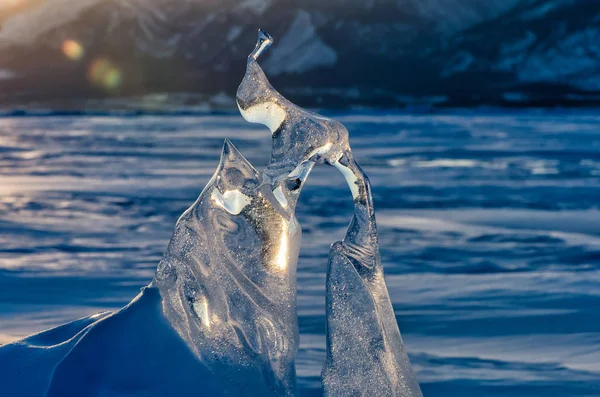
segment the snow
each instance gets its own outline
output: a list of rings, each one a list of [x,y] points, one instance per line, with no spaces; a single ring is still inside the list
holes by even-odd
[[[261,15],[271,6],[272,0],[242,0],[236,8],[240,10],[253,12],[258,15]]]
[[[152,396],[176,395],[181,396],[197,396],[200,389],[209,395],[220,396],[222,388],[215,377],[193,356],[163,316],[160,292],[155,288],[146,288],[127,306],[114,314],[104,313],[84,318],[41,333],[3,347],[0,351],[0,362],[11,362],[0,371],[0,394],[7,397],[60,396],[130,396],[133,389],[137,395]]]
[[[600,90],[600,67],[597,60],[600,55],[600,29],[593,27],[588,27],[583,30],[574,33],[559,41],[555,47],[544,50],[534,51],[517,70],[519,80],[526,82],[533,82],[544,81],[566,83],[583,90]]]
[[[501,51],[501,55],[505,56],[511,54],[523,52],[529,49],[536,41],[536,36],[532,31],[527,31],[522,39],[517,40],[511,43],[506,43],[502,45]]]
[[[303,10],[299,10],[286,33],[272,50],[270,55],[264,63],[264,69],[269,73],[273,75],[277,75],[285,73],[303,73],[320,68],[334,65],[337,61],[337,53],[319,38],[310,14]]]
[[[472,54],[466,51],[461,51],[455,55],[454,59],[449,62],[449,63],[442,72],[442,77],[447,77],[457,73],[465,72],[472,66],[475,61],[475,59]]]
[[[474,0],[467,3],[463,0],[400,0],[397,5],[402,8],[414,9],[418,15],[434,24],[432,28],[438,30],[443,33],[450,34],[462,30],[467,29],[487,19],[492,19],[509,10],[519,4],[523,0]]]
[[[504,71],[511,71],[525,60],[530,49],[537,41],[536,35],[528,30],[522,38],[510,43],[505,43],[500,50],[500,60],[496,65],[492,65],[495,70]]]
[[[574,0],[548,0],[526,12],[521,15],[521,19],[525,21],[529,21],[545,17],[548,13],[553,11],[562,6],[567,5],[573,3]]]
[[[548,397],[549,384],[559,389],[552,397],[598,394],[600,337],[596,324],[600,294],[597,254],[600,243],[600,213],[597,208],[600,168],[598,127],[600,120],[597,110],[513,111],[446,111],[435,115],[362,110],[336,113],[352,133],[353,148],[370,175],[377,197],[377,215],[386,280],[406,345],[426,396],[458,395],[468,397],[495,395]],[[219,156],[216,150],[226,136],[233,137],[250,159],[265,159],[270,152],[270,135],[263,126],[249,126],[237,115],[207,115],[195,117],[6,117],[0,120],[3,149],[0,224],[3,253],[0,262],[0,339],[15,339],[103,310],[118,311],[149,282],[178,216],[197,196],[199,189],[210,179]],[[304,230],[298,277],[298,313],[300,321],[300,348],[297,358],[299,396],[320,396],[320,373],[325,357],[324,269],[331,242],[341,238],[347,225],[351,200],[343,177],[317,166],[302,193],[304,203],[295,210]],[[43,350],[73,336],[68,332],[50,341],[38,339],[18,348],[23,352],[60,356]],[[172,336],[172,331],[150,323],[136,330],[149,341],[147,334]],[[561,172],[550,177],[532,174],[540,159]],[[194,307],[204,323],[213,317],[199,298]],[[417,161],[438,161],[439,167],[417,168]],[[13,362],[1,362],[0,370],[14,375]],[[5,391],[7,375],[0,380],[0,397],[13,397]],[[562,323],[550,337],[543,324]],[[478,161],[477,167],[457,167],[467,160]],[[117,318],[103,320],[114,332]],[[145,357],[161,353],[151,345]],[[160,373],[149,385],[167,380]],[[179,349],[178,344],[165,344],[167,350]],[[88,335],[98,341],[98,329]]]

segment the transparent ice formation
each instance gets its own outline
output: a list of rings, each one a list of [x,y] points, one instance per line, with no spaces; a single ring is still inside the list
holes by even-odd
[[[271,160],[263,172],[258,172],[227,139],[216,172],[195,203],[181,216],[152,283],[126,307],[116,313],[104,313],[75,321],[0,348],[0,363],[11,363],[0,374],[0,396],[264,396],[296,396],[295,356],[299,341],[296,307],[296,270],[302,229],[293,215],[300,191],[315,164],[326,164],[339,170],[348,182],[356,210],[344,240],[332,245],[327,272],[327,357],[322,376],[325,396],[422,396],[403,346],[384,279],[369,181],[351,154],[347,129],[340,123],[293,105],[272,87],[257,60],[272,43],[271,37],[260,30],[257,46],[248,58],[246,74],[238,90],[237,103],[245,120],[267,126],[272,134]]]
[[[352,155],[346,128],[340,123],[300,108],[287,100],[272,87],[256,60],[272,43],[271,37],[260,30],[257,46],[248,59],[246,74],[237,94],[239,110],[247,121],[266,125],[273,133],[273,148],[271,160],[264,174],[264,181],[274,192],[283,191],[282,204],[289,202],[288,189],[295,176],[309,171],[315,162],[333,166],[341,172],[348,184],[354,200],[355,209],[353,218],[343,241],[333,244],[329,259],[327,278],[327,360],[322,374],[325,396],[422,396],[404,347],[384,279],[379,249],[374,210],[369,180]]]
[[[358,396],[386,397],[391,396],[414,397],[422,395],[405,350],[385,282],[381,260],[369,181],[356,163],[348,163],[348,167],[352,172],[347,179],[350,185],[357,185],[359,193],[355,200],[355,213],[344,240],[332,245],[329,258],[326,283],[327,339],[327,358],[322,373],[324,395],[329,397]],[[347,159],[341,159],[342,165]]]
[[[230,142],[226,140],[218,169],[194,205],[183,214],[177,223],[173,237],[161,262],[152,285],[160,290],[164,315],[200,360],[210,366],[225,385],[242,384],[239,391],[249,388],[253,390],[251,395],[263,396],[283,396],[295,394],[295,376],[294,359],[298,344],[298,331],[296,309],[296,265],[300,242],[301,229],[294,217],[294,201],[291,197],[299,192],[300,184],[292,186],[294,192],[284,183],[281,190],[283,197],[288,197],[286,207],[282,206],[269,185],[262,183],[260,175]]]

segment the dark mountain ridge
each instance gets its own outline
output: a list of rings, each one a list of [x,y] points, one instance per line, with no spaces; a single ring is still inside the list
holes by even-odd
[[[413,104],[444,106],[479,105],[565,105],[598,104],[600,94],[600,2],[589,0],[380,0],[365,1],[341,0],[322,2],[314,0],[178,1],[156,0],[36,0],[26,7],[0,12],[0,106],[69,109],[96,107],[138,107],[159,109],[185,107],[234,107],[233,96],[244,71],[246,57],[253,47],[258,26],[270,32],[277,41],[261,62],[274,85],[293,100],[308,106],[376,106],[393,107]]]

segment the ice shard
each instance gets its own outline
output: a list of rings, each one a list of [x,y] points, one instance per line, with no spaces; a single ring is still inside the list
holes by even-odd
[[[296,309],[296,268],[301,232],[293,211],[295,204],[290,198],[285,209],[275,197],[269,185],[262,184],[260,175],[230,142],[226,140],[218,169],[194,205],[183,214],[177,223],[174,234],[159,267],[152,285],[160,290],[164,315],[201,361],[206,362],[223,385],[243,384],[240,390],[251,389],[250,395],[295,395],[295,376],[294,359],[298,344],[298,333]],[[283,185],[282,194],[291,198],[287,185]]]
[[[273,88],[258,62],[258,58],[272,43],[272,38],[263,31],[259,31],[259,38],[255,49],[248,58],[246,73],[238,89],[236,99],[241,114],[249,122],[262,124],[268,127],[272,134],[272,149],[270,161],[264,172],[265,181],[275,190],[279,188],[285,191],[284,185],[293,186],[298,175],[306,176],[314,164],[335,164],[349,148],[348,131],[341,123],[303,109],[289,101]],[[291,200],[295,202],[297,198],[297,190],[286,189],[292,194]]]
[[[322,373],[324,395],[330,397],[362,396],[383,397],[391,396],[412,397],[423,396],[406,353],[385,282],[379,247],[375,217],[368,178],[350,155],[346,154],[337,164],[348,182],[354,197],[354,216],[343,241],[333,244],[329,256],[326,285],[327,337],[327,358]]]
[[[273,134],[273,149],[270,162],[264,174],[265,181],[276,192],[292,180],[299,167],[310,170],[313,163],[327,164],[339,170],[348,183],[355,205],[354,215],[343,241],[332,245],[327,272],[327,359],[322,376],[325,395],[333,397],[369,395],[376,396],[422,396],[404,347],[385,282],[380,255],[374,209],[368,178],[353,157],[346,128],[340,123],[294,105],[273,88],[258,63],[258,58],[273,42],[272,37],[260,30],[256,49],[248,57],[246,74],[238,90],[237,101],[241,113],[247,121],[266,125]]]

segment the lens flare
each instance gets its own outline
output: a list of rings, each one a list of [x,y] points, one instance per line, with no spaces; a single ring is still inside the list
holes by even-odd
[[[115,69],[110,69],[104,78],[104,84],[107,88],[112,89],[119,87],[121,83],[121,74],[119,70]]]
[[[65,55],[70,59],[75,61],[79,60],[83,57],[84,53],[84,49],[82,45],[78,42],[74,40],[65,40],[62,45],[62,50]]]
[[[88,79],[92,84],[110,91],[114,90],[120,87],[122,82],[122,75],[120,70],[110,61],[104,58],[96,58],[90,65],[88,72]]]

